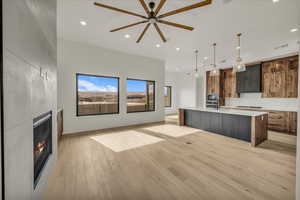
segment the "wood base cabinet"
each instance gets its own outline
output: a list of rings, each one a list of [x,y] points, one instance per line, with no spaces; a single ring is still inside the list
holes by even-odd
[[[295,112],[274,111],[267,111],[269,112],[269,116],[268,129],[270,130],[282,132],[287,133],[292,135],[296,135],[297,133],[297,124],[296,126],[297,118],[297,113]]]

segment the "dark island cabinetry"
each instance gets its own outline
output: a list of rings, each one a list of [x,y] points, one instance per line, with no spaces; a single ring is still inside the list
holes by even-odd
[[[258,145],[267,139],[267,134],[268,114],[264,112],[242,111],[225,109],[217,110],[205,108],[186,108],[184,109],[179,109],[179,124],[182,126],[187,126],[198,129],[218,134],[248,142],[250,142],[253,147]]]
[[[188,126],[199,129],[215,133],[234,138],[243,140],[249,142],[251,141],[251,117],[249,116],[234,115],[221,113],[207,112],[202,112],[190,110],[185,110],[184,113],[185,124]]]

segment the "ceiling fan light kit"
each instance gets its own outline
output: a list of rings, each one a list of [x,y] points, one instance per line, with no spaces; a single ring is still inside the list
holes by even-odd
[[[162,24],[186,30],[193,31],[194,29],[195,28],[185,25],[179,24],[172,22],[164,20],[162,20],[162,18],[188,11],[197,8],[201,7],[206,6],[212,3],[212,0],[205,0],[195,4],[178,9],[159,15],[159,13],[162,8],[166,2],[168,0],[161,0],[157,7],[154,1],[149,1],[151,2],[147,5],[144,0],[139,0],[139,1],[147,15],[148,16],[144,16],[140,14],[125,10],[117,8],[100,3],[95,2],[94,5],[100,7],[108,9],[126,14],[131,15],[145,19],[142,21],[138,22],[117,28],[110,31],[110,32],[114,32],[118,31],[138,25],[145,23],[147,23],[147,24],[136,42],[139,43],[142,39],[147,31],[150,25],[152,24],[155,28],[163,42],[167,42],[167,41],[163,33],[158,25],[158,24]]]

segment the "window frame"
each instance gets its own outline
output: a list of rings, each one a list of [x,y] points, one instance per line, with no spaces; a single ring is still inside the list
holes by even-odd
[[[156,81],[152,80],[137,79],[131,78],[127,78],[126,81],[126,112],[127,114],[134,113],[152,112],[155,112],[156,110]],[[153,110],[137,111],[128,111],[128,107],[127,105],[128,101],[127,96],[128,98],[127,82],[128,80],[139,81],[153,82],[154,83],[153,86],[153,101],[154,107],[153,105],[154,109]],[[149,94],[148,96],[149,92],[148,87],[146,89],[147,97],[148,102],[149,100]]]
[[[165,104],[165,108],[172,108],[172,86],[165,86],[166,88],[170,88],[170,106],[166,106]],[[164,95],[164,97],[165,97],[165,96]]]
[[[109,76],[88,74],[80,73],[76,73],[76,116],[79,117],[90,116],[107,115],[115,115],[120,114],[120,77]],[[104,78],[113,78],[118,80],[118,90],[117,95],[118,93],[118,98],[117,104],[118,104],[117,108],[117,112],[106,113],[88,114],[79,114],[78,104],[79,100],[78,89],[78,77],[80,76],[88,76]]]

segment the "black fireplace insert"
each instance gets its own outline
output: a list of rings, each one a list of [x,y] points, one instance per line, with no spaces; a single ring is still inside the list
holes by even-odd
[[[38,117],[33,120],[33,132],[34,130],[33,139],[34,137],[33,145],[34,167],[34,188],[35,188],[38,182],[42,172],[49,158],[52,153],[52,111],[50,111]]]

